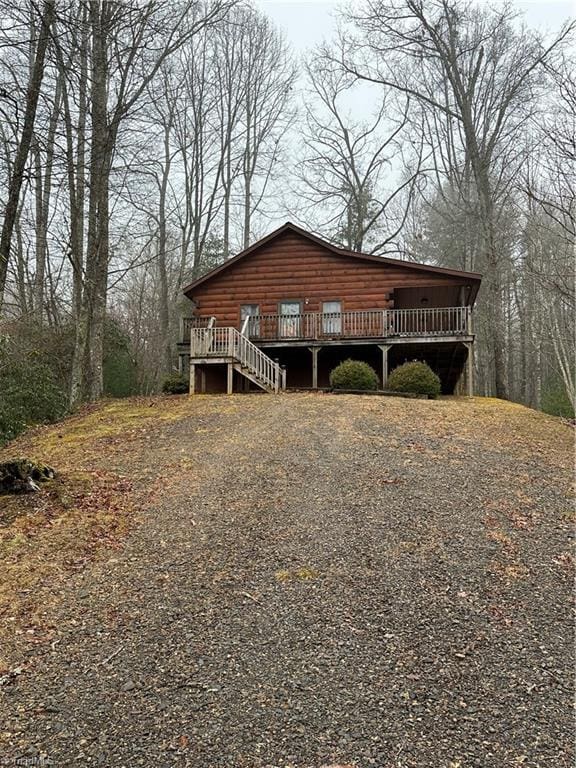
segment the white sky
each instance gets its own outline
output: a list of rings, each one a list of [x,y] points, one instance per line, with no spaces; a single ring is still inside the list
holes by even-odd
[[[335,0],[254,0],[255,5],[267,13],[277,26],[285,32],[288,41],[297,53],[302,53],[326,39],[330,39],[335,29],[335,17],[337,9],[346,4]],[[525,14],[526,23],[530,26],[552,31],[557,30],[567,18],[576,15],[576,0],[513,0],[512,5]],[[492,5],[500,5],[497,0]]]

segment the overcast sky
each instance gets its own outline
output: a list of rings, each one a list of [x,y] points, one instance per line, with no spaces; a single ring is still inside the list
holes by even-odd
[[[344,3],[334,0],[255,0],[255,4],[267,13],[285,33],[287,38],[298,54],[332,36],[335,29],[335,20],[336,10]],[[538,27],[544,30],[556,30],[569,17],[574,15],[576,3],[571,0],[515,0],[512,4],[525,14],[526,21],[529,26]],[[500,4],[496,1],[493,5]]]

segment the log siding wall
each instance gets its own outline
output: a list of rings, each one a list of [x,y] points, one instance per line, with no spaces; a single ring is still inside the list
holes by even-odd
[[[394,307],[394,288],[443,287],[469,285],[468,279],[385,264],[381,264],[336,254],[289,230],[192,290],[187,294],[197,302],[196,315],[216,317],[218,325],[238,326],[240,319],[240,305],[245,304],[259,304],[261,314],[276,314],[280,301],[301,300],[303,312],[320,312],[324,301],[342,301],[342,311],[352,311]],[[432,299],[429,306],[435,306]]]

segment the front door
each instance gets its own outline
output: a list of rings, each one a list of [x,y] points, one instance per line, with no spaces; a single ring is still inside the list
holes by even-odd
[[[297,301],[286,301],[279,304],[278,333],[279,338],[299,338],[301,335],[301,302]]]

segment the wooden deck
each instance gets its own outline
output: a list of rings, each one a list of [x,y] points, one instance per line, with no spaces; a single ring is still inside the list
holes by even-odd
[[[186,318],[183,322],[183,340],[179,345],[180,369],[184,371],[189,362],[191,393],[195,391],[196,370],[200,376],[199,391],[204,392],[206,368],[218,365],[227,369],[226,391],[233,392],[235,372],[269,392],[279,392],[286,388],[287,371],[294,387],[294,371],[302,378],[302,371],[311,381],[306,385],[316,389],[321,379],[326,377],[326,366],[337,365],[338,349],[357,348],[358,359],[369,359],[369,364],[381,369],[382,389],[386,388],[390,364],[401,363],[403,353],[415,354],[444,373],[446,389],[453,390],[456,384],[451,373],[456,370],[457,380],[465,364],[468,394],[472,394],[473,368],[472,358],[474,337],[472,332],[470,307],[459,307],[380,310],[334,313],[306,313],[290,315],[259,315],[245,318],[240,330],[230,326],[218,326],[214,317]],[[307,348],[311,354],[310,364],[301,359],[297,362],[286,356],[291,349],[294,353],[299,348]],[[374,358],[376,349],[379,361]]]

